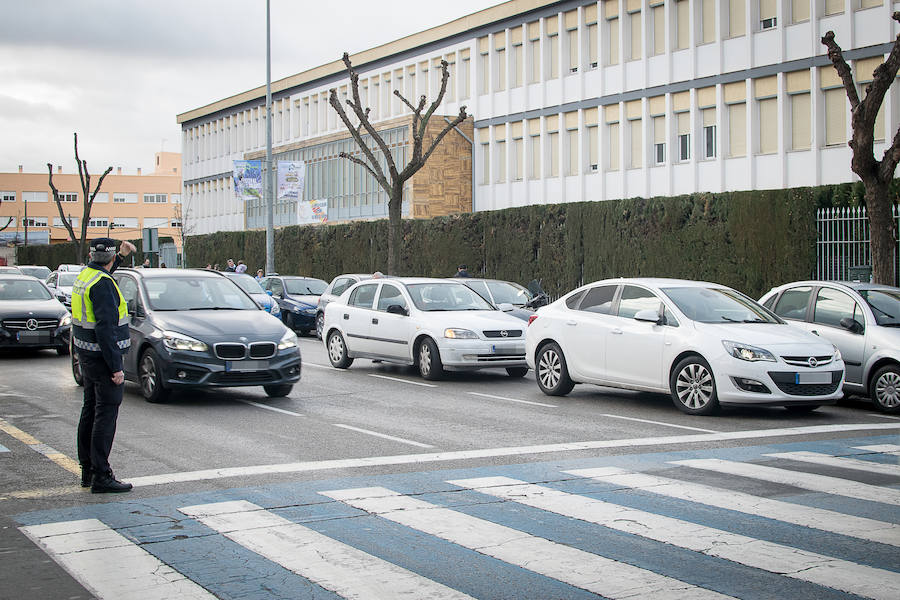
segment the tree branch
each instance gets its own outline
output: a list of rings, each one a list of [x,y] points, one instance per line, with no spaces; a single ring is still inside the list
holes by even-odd
[[[368,163],[348,153],[341,151],[338,156],[341,158],[345,158],[352,162],[362,166],[372,175],[378,180],[378,175],[376,174]]]
[[[53,174],[53,168],[52,163],[47,163],[49,175],[49,185],[62,222],[70,236],[70,241],[77,242],[73,227],[63,211],[58,190],[54,184],[52,176]]]
[[[372,151],[364,141],[362,137],[360,129],[351,123],[338,98],[336,90],[332,88],[329,94],[329,103],[336,111],[339,117],[342,121],[361,150],[366,156],[371,164],[371,168],[367,166],[383,189],[389,193],[390,185]],[[357,83],[352,84],[353,89],[357,106],[354,110],[359,117],[361,115],[360,121],[362,126],[364,118],[367,122],[368,109],[364,112],[358,109],[358,96]],[[348,105],[352,105],[348,99]]]
[[[0,227],[0,231],[2,231],[6,229],[13,223],[14,219],[14,217],[10,216],[9,215],[7,223],[4,226]]]
[[[393,94],[400,99],[403,103],[405,105],[409,108],[411,112],[415,112],[415,108],[398,90],[394,90]]]
[[[437,135],[428,149],[421,157],[418,161],[411,161],[401,175],[407,179],[411,177],[426,164],[428,159],[445,136],[467,118],[466,107],[462,106],[458,115],[453,121],[448,122],[442,131]]]
[[[900,34],[898,34],[888,58],[874,70],[872,83],[867,89],[866,102],[873,93],[878,93],[878,102],[874,106],[874,113],[877,118],[877,112],[881,105],[885,94],[887,90],[893,82],[900,68]],[[893,178],[897,166],[900,161],[900,129],[898,129],[889,148],[885,151],[882,159],[878,165],[878,177],[881,182],[890,182]],[[894,12],[891,17],[895,21],[900,22],[900,12]]]
[[[860,102],[859,98],[850,68],[843,56],[842,50],[838,44],[834,41],[835,35],[833,31],[829,31],[821,38],[821,42],[828,48],[827,56],[831,61],[842,81],[849,100],[851,105],[851,110],[855,111]]]

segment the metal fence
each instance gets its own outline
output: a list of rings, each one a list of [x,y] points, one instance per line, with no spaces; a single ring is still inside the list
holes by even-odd
[[[857,267],[870,267],[871,263],[869,224],[864,207],[821,208],[817,212],[817,279],[830,280],[849,280],[858,279],[866,271]],[[894,247],[894,285],[898,285],[898,246]],[[900,227],[900,212],[895,204],[892,213],[895,221]]]

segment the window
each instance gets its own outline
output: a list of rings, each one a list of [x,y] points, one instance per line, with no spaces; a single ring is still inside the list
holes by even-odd
[[[484,41],[482,51],[480,55],[480,61],[481,79],[479,92],[482,94],[486,94],[490,89],[490,56],[487,50],[487,38],[481,38],[483,39],[478,41]]]
[[[675,115],[678,135],[678,161],[688,161],[691,157],[690,112],[682,112]]]
[[[271,279],[267,280],[265,289],[271,291],[274,297],[284,297],[284,286],[281,280],[276,278]]]
[[[578,175],[580,171],[579,166],[579,134],[577,129],[570,129],[566,131],[568,144],[566,171],[566,175],[571,176]]]
[[[604,7],[608,31],[607,64],[611,65],[620,63],[619,48],[620,21],[618,17],[618,0],[605,0]]]
[[[845,318],[851,318],[861,323],[865,322],[860,308],[852,298],[847,294],[833,289],[821,288],[817,294],[814,307],[813,322],[840,328],[840,321]]]
[[[584,296],[587,291],[583,290],[582,291],[575,293],[568,297],[565,301],[566,306],[571,309],[575,309],[575,308]]]
[[[844,12],[845,0],[824,0],[824,14],[827,15],[838,14]]]
[[[459,94],[460,100],[468,99],[470,95],[469,91],[470,64],[469,51],[464,49],[461,53],[461,62],[459,72]],[[406,78],[410,81],[410,87],[414,79],[414,73],[410,77]],[[410,94],[410,96],[414,96],[414,94]]]
[[[507,161],[506,143],[505,140],[498,140],[496,144],[497,155],[496,182],[501,183],[506,181],[506,173],[507,169],[506,165]]]
[[[710,43],[716,41],[716,0],[701,0],[701,43]]]
[[[675,46],[678,50],[690,48],[690,5],[689,0],[677,0],[675,5],[676,15],[676,42]]]
[[[524,158],[523,139],[519,137],[514,139],[513,140],[513,168],[512,179],[515,181],[522,181],[524,174]]]
[[[617,122],[608,123],[608,140],[609,158],[608,169],[611,171],[617,171],[620,167],[620,124]]]
[[[44,191],[23,191],[22,196],[23,202],[28,203],[37,203],[48,202],[48,192]]]
[[[407,307],[407,303],[399,290],[395,285],[383,284],[380,292],[377,306],[377,310],[382,311],[387,311],[388,307],[392,305],[398,305],[406,309]]]
[[[511,79],[511,83],[510,87],[520,87],[523,83],[523,47],[521,43],[519,43],[513,46],[511,57],[513,63],[511,69],[510,75]]]
[[[22,227],[47,227],[48,223],[47,217],[30,217],[22,219]]]
[[[703,129],[704,137],[704,158],[708,159],[715,158],[717,155],[716,151],[717,145],[717,135],[716,126],[714,122],[714,113],[713,116],[713,124],[709,125],[706,124],[706,110],[704,112],[704,125]],[[715,110],[713,109],[706,109],[709,110]]]
[[[117,193],[113,192],[113,203],[137,203],[137,193]],[[145,196],[145,203],[146,201],[146,194]]]
[[[843,88],[824,89],[825,119],[825,140],[826,146],[843,145],[846,141],[847,125],[848,121],[846,112],[848,102]]]
[[[71,202],[73,203],[78,201],[78,194],[76,193],[60,192],[58,195],[60,202]]]
[[[560,57],[559,52],[559,36],[556,32],[549,36],[548,41],[549,47],[548,51],[549,71],[548,78],[559,78],[559,61]]]
[[[598,155],[599,149],[599,140],[598,127],[595,125],[591,126],[588,126],[587,133],[588,131],[588,140],[589,150],[588,148],[589,167],[591,172],[597,172],[599,169],[599,159]]]
[[[170,226],[174,228],[181,228],[182,224],[181,220],[177,218],[173,218],[170,222]]]
[[[643,310],[651,310],[658,311],[661,303],[660,299],[651,292],[637,286],[625,285],[622,291],[617,313],[619,317],[628,318],[633,318],[639,312]]]
[[[778,152],[778,123],[777,98],[767,98],[758,101],[759,151],[760,154],[771,154]]]
[[[93,200],[94,203],[109,203],[109,193],[105,192],[97,192]]]
[[[656,165],[664,164],[666,160],[666,149],[665,116],[658,116],[653,117],[654,137],[654,161]]]
[[[575,73],[578,71],[579,61],[579,37],[577,28],[567,30],[567,34],[568,48],[569,48],[567,69],[569,73]]]
[[[791,0],[791,15],[793,23],[797,23],[807,21],[809,20],[810,10],[810,0]]]
[[[16,193],[13,191],[0,191],[0,202],[7,202],[12,203],[16,202]]]
[[[167,217],[155,218],[145,217],[143,220],[143,228],[157,228],[166,227],[169,221]]]
[[[536,83],[540,81],[541,75],[541,56],[540,33],[540,22],[536,21],[527,24],[527,28],[528,44],[527,48],[529,65],[528,78],[528,83]]]
[[[133,277],[122,275],[116,276],[116,281],[123,298],[127,303],[132,302],[136,302],[138,299],[138,286],[136,281]]]
[[[548,175],[551,177],[555,177],[559,175],[559,133],[555,131],[548,134],[549,157],[549,171]]]
[[[728,137],[729,157],[739,157],[746,156],[746,102],[727,105],[727,111],[729,124]]]
[[[859,8],[862,9],[877,7],[883,5],[883,0],[860,0]]]
[[[613,300],[618,286],[616,285],[604,285],[590,288],[585,295],[578,309],[584,311],[600,314],[609,314],[611,310]]]
[[[181,194],[170,194],[171,203],[174,204],[180,204],[181,202]]]
[[[759,0],[759,9],[760,29],[763,30],[774,28],[777,24],[776,13],[776,0]]]
[[[630,46],[629,60],[637,60],[642,59],[641,11],[628,13],[628,18],[630,29]]]
[[[482,176],[481,181],[483,185],[490,184],[491,180],[490,179],[490,147],[489,143],[481,143],[482,165]]]
[[[629,168],[639,168],[643,166],[642,153],[643,149],[642,130],[642,123],[641,119],[634,119],[628,121],[630,136],[630,159]]]
[[[597,68],[599,59],[598,58],[598,26],[596,22],[587,25],[588,45],[588,51],[589,55],[588,57],[591,69]]]
[[[540,134],[535,134],[529,136],[530,157],[529,179],[533,180],[541,178],[541,151]]]
[[[121,217],[114,217],[112,223],[112,228],[125,229],[137,229],[139,226],[137,218]]]
[[[372,308],[378,284],[376,283],[372,283],[370,284],[363,284],[354,289],[349,298],[349,305],[362,308]]]
[[[79,217],[67,217],[70,224],[73,229],[77,229],[79,226]],[[60,217],[53,217],[53,227],[65,227],[64,223]]]
[[[808,286],[803,286],[790,289],[784,291],[775,306],[774,311],[776,314],[786,319],[799,320],[805,320],[812,288]]]
[[[502,91],[506,89],[506,55],[505,48],[500,48],[496,50],[497,77],[496,80],[495,91]]]
[[[109,222],[108,218],[100,217],[94,217],[89,220],[88,225],[89,228],[109,228]]]
[[[335,296],[339,296],[348,288],[356,282],[355,280],[349,277],[344,277],[336,280],[331,292]]]
[[[736,37],[745,35],[746,31],[745,10],[746,12],[746,0],[729,0],[729,37]]]
[[[664,54],[666,49],[665,32],[666,28],[665,13],[665,6],[661,3],[651,8],[651,16],[653,23],[653,54],[656,55]]]
[[[811,120],[810,92],[789,95],[789,99],[791,106],[791,150],[808,150],[811,146],[810,124]]]

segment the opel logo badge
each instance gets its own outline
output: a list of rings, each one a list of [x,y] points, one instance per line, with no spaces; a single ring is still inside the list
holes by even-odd
[[[813,368],[817,366],[818,362],[816,358],[814,357],[809,357],[808,361],[809,366]]]
[[[508,335],[508,331],[504,330],[503,329],[500,333],[501,337],[507,337]]]
[[[37,330],[38,326],[38,322],[35,318],[31,318],[26,321],[26,328],[31,331]]]

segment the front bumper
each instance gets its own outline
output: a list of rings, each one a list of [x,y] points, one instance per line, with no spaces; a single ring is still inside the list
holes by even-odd
[[[832,404],[843,396],[844,366],[843,362],[836,362],[817,368],[798,367],[785,364],[760,361],[755,363],[729,364],[727,368],[716,370],[715,374],[718,397],[721,404],[743,404],[789,406],[791,405]],[[744,363],[744,361],[733,361],[737,363]]]
[[[217,358],[211,354],[169,351],[161,345],[154,347],[162,360],[160,367],[165,386],[170,388],[177,387],[238,387],[266,385],[294,384],[301,379],[302,362],[299,348],[280,351],[272,358],[264,360],[240,360],[228,361]]]
[[[473,340],[454,340],[443,338],[438,343],[442,363],[444,367],[459,370],[498,367],[526,367],[525,354],[525,339],[520,339],[504,341]]]
[[[316,312],[309,314],[303,313],[305,312],[297,313],[293,311],[289,313],[288,321],[285,323],[294,330],[311,330],[315,329]]]
[[[70,324],[50,329],[34,331],[0,328],[0,349],[18,348],[43,349],[68,348],[71,329]]]

